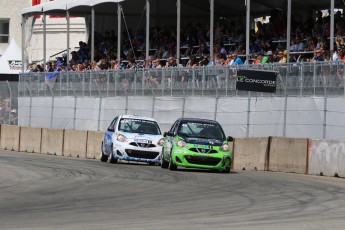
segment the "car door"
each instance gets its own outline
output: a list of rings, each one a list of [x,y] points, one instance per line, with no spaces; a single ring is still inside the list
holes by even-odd
[[[111,123],[105,133],[103,142],[104,144],[104,151],[109,155],[111,153],[112,149],[111,150],[112,144],[112,137],[115,132],[116,126],[117,120],[118,122],[118,117],[116,117]]]

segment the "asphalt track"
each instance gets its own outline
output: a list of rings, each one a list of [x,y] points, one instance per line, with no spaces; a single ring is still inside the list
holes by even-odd
[[[53,229],[130,229],[288,229],[345,229],[345,179],[267,172],[232,171],[230,175],[198,170],[186,170],[172,171],[142,164],[127,164],[121,163],[114,165],[96,160],[79,159],[35,154],[0,151],[0,229],[48,230]]]

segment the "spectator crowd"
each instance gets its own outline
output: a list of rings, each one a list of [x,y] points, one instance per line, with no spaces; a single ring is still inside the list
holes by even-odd
[[[34,63],[30,64],[27,72],[46,72],[100,70],[113,70],[139,68],[160,68],[177,66],[177,62],[182,66],[190,67],[210,65],[214,66],[239,65],[244,63],[253,64],[299,62],[312,62],[345,60],[345,42],[343,37],[345,32],[345,19],[339,10],[335,14],[335,29],[334,52],[330,52],[330,15],[325,15],[319,10],[317,13],[310,12],[306,15],[293,14],[291,22],[291,34],[290,55],[288,60],[286,47],[286,16],[282,14],[273,14],[267,23],[256,21],[256,29],[250,30],[250,57],[246,61],[245,50],[245,26],[241,16],[229,22],[223,19],[216,21],[214,29],[214,39],[213,62],[210,62],[210,33],[209,26],[200,23],[188,24],[181,30],[181,59],[176,61],[176,27],[155,27],[150,29],[150,54],[147,64],[145,60],[146,36],[144,30],[139,30],[134,33],[130,30],[123,32],[122,37],[120,63],[117,57],[117,37],[114,30],[107,31],[103,34],[95,32],[95,45],[94,60],[91,60],[90,45],[83,41],[79,41],[79,49],[71,52],[69,61],[66,54],[53,61],[49,61],[46,66]]]

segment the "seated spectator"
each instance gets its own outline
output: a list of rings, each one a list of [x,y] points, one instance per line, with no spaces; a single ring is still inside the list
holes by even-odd
[[[176,67],[177,66],[176,59],[175,61],[174,57],[170,56],[167,61],[165,67]]]
[[[232,56],[234,60],[232,63],[232,65],[242,65],[243,63],[242,59],[238,57],[237,53],[233,53]]]
[[[313,59],[312,57],[312,62],[324,61],[324,58],[323,53],[321,49],[317,49],[316,51],[315,49],[315,53]]]

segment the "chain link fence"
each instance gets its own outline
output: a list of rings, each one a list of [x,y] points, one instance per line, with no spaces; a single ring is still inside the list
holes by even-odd
[[[16,125],[18,121],[18,99],[18,82],[1,81],[0,84],[0,124],[7,124]]]
[[[345,96],[344,81],[345,77],[344,62],[318,62],[316,63],[301,63],[281,64],[277,63],[256,65],[245,65],[229,67],[196,67],[192,68],[184,67],[177,67],[157,69],[141,69],[97,71],[67,72],[62,72],[56,73],[56,76],[48,80],[45,73],[37,73],[21,74],[19,78],[19,96],[83,96],[91,97],[136,96],[197,96],[228,97],[248,94],[248,92],[236,90],[236,74],[238,69],[249,69],[273,71],[278,72],[277,89],[275,94],[261,93],[256,93],[252,92],[252,96],[321,96],[334,95]]]

